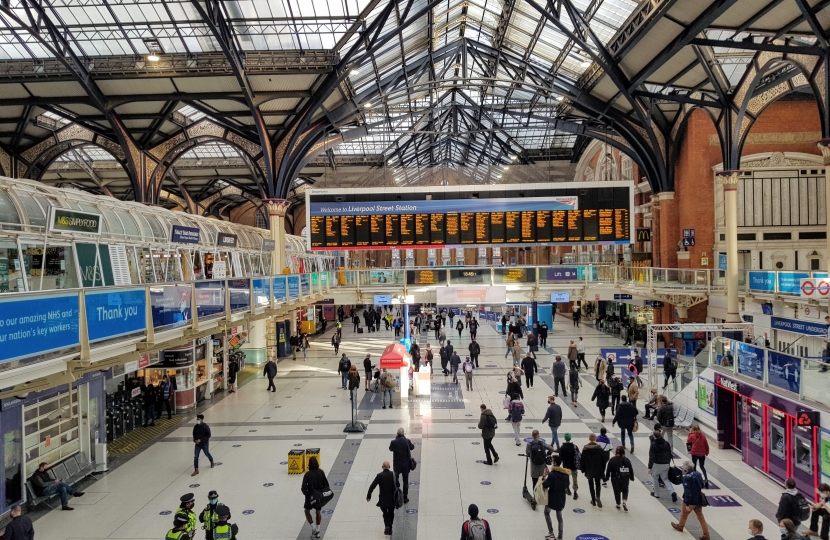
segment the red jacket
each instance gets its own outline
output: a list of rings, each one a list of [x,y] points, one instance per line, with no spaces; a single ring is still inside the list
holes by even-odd
[[[707,456],[709,453],[709,448],[708,441],[705,435],[701,433],[690,433],[686,442],[691,444],[691,455],[696,456]]]

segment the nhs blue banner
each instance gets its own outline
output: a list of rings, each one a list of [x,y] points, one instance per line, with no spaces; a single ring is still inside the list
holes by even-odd
[[[0,361],[15,360],[79,345],[79,311],[78,296],[74,295],[41,297],[4,301],[0,303],[3,315],[0,320]]]
[[[290,298],[294,299],[299,297],[300,280],[299,276],[294,275],[294,276],[287,276],[288,282],[288,291]]]
[[[280,302],[284,302],[286,299],[286,277],[273,277],[273,285],[274,297],[276,301]]]
[[[778,292],[782,293],[800,295],[800,280],[806,278],[810,277],[808,273],[802,272],[778,272]]]
[[[85,297],[86,319],[89,338],[91,342],[143,331],[146,327],[146,298],[144,289],[131,289],[109,292],[87,293]]]
[[[749,273],[749,290],[753,291],[774,292],[775,288],[775,272],[751,271]]]

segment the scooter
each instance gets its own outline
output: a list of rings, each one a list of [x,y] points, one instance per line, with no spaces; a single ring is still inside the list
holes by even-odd
[[[529,455],[523,454],[518,454],[518,456],[526,458],[526,466],[524,480],[524,484],[523,488],[522,493],[523,498],[529,502],[531,507],[534,512],[537,506],[537,502],[532,492],[528,489],[527,484],[527,479],[529,464]]]

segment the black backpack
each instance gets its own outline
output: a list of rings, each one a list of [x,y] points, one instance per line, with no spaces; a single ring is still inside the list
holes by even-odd
[[[535,465],[545,465],[545,450],[542,441],[534,441],[530,443],[530,458],[531,462]]]
[[[339,367],[341,372],[347,371],[349,368],[348,362],[345,358],[341,358],[340,362],[339,363]]]
[[[673,407],[671,411],[665,420],[664,426],[670,428],[674,428],[675,424],[674,412]]]
[[[810,519],[811,515],[811,510],[810,505],[806,498],[801,494],[799,493],[795,495],[795,501],[798,507],[799,513],[798,518],[800,522],[805,522]]]

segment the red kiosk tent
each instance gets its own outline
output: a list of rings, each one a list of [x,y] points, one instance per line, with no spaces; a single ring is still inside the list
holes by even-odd
[[[406,350],[405,346],[399,343],[395,343],[387,346],[381,355],[380,362],[380,369],[395,369],[403,367],[408,367],[410,362],[410,357]]]

